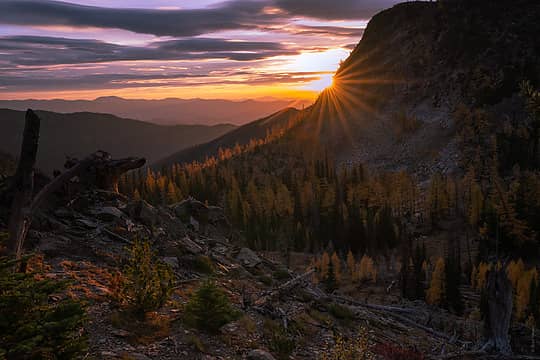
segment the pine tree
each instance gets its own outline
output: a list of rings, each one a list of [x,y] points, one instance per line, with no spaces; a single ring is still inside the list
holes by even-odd
[[[327,252],[325,252],[327,251],[323,252],[321,260],[321,268],[320,275],[321,279],[325,279],[327,275],[330,263],[330,258]]]
[[[522,260],[520,258],[517,262],[515,261],[511,261],[507,266],[507,274],[510,281],[512,283],[512,287],[517,290],[517,285],[519,280],[523,274],[525,270],[525,266]]]
[[[335,277],[333,262],[330,262],[328,266],[328,271],[324,280],[325,287],[328,292],[332,292],[337,289],[337,284],[336,275]]]
[[[339,282],[341,279],[341,261],[338,256],[336,252],[334,252],[331,258],[331,263],[332,263],[335,276],[336,282]]]
[[[168,265],[158,260],[155,252],[152,250],[148,241],[139,240],[135,240],[129,251],[130,256],[122,272],[117,274],[113,282],[112,297],[119,305],[125,305],[137,315],[143,316],[147,312],[159,309],[168,299],[172,291],[174,276],[172,271]]]
[[[354,278],[355,268],[356,261],[351,251],[349,250],[346,261],[347,263],[347,268],[349,271],[351,278]]]
[[[442,304],[445,298],[444,288],[445,282],[445,263],[443,259],[439,258],[436,263],[435,268],[433,272],[431,282],[429,287],[426,293],[426,300],[429,304],[433,304],[438,305]]]
[[[450,256],[446,259],[445,268],[445,292],[444,290],[445,297],[444,301],[447,309],[452,310],[456,313],[460,315],[463,311],[464,307],[462,296],[460,290],[460,281],[461,273],[459,263],[454,256]]]
[[[69,284],[65,282],[40,276],[36,273],[14,273],[12,269],[16,262],[2,258],[0,264],[0,359],[14,360],[19,359],[69,359],[78,358],[86,350],[86,338],[81,335],[86,313],[81,303],[72,299],[63,297],[59,300],[51,300],[53,295],[65,291]]]
[[[220,288],[216,284],[213,280],[206,280],[198,289],[186,305],[184,313],[185,319],[188,324],[203,330],[213,333],[217,332],[222,326],[238,318],[239,312],[232,307],[226,293]]]

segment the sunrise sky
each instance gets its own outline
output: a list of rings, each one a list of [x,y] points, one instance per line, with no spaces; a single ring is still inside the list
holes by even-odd
[[[331,82],[333,73],[341,60],[345,58],[360,39],[369,18],[377,12],[398,2],[394,0],[236,0],[228,1],[202,0],[72,0],[68,2],[41,0],[0,0],[0,99],[50,98],[85,99],[114,95],[129,98],[208,98],[245,99],[264,98],[311,99]]]

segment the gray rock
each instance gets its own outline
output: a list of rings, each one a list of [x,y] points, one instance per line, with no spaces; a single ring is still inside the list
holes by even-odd
[[[200,254],[203,252],[203,248],[192,240],[187,236],[186,236],[180,240],[179,243],[182,248],[187,252],[195,255]]]
[[[179,266],[178,258],[176,257],[162,257],[161,259],[162,261],[170,266],[174,269],[177,269]]]
[[[124,213],[122,211],[115,207],[111,206],[104,206],[106,207],[96,208],[91,211],[92,215],[93,214],[98,218],[105,221],[112,221],[123,218],[124,217]]]
[[[139,221],[143,224],[150,227],[154,226],[158,221],[158,214],[156,209],[150,204],[143,200],[139,200],[128,204],[126,208],[126,212],[135,220]]]
[[[125,330],[121,329],[113,329],[112,331],[111,329],[111,334],[112,334],[117,337],[123,338],[127,338],[127,337],[131,336],[131,333]]]
[[[260,349],[255,349],[257,350],[253,350],[248,353],[247,358],[249,360],[275,360],[275,358],[269,353],[265,351]]]
[[[86,219],[77,219],[76,222],[76,224],[91,229],[95,229],[97,226],[98,225],[94,222],[90,220]]]
[[[149,360],[151,359],[147,356],[143,354],[139,353],[130,353],[129,356],[130,359],[137,360]]]
[[[208,206],[201,202],[192,198],[188,198],[176,204],[171,205],[170,208],[174,211],[175,215],[183,221],[186,222],[188,221],[190,216],[194,218],[199,222],[208,223],[209,210]]]
[[[194,230],[198,232],[199,231],[199,227],[200,227],[199,223],[192,215],[189,220],[190,224],[193,228]]]
[[[261,263],[262,261],[255,252],[247,248],[242,248],[238,254],[236,258],[243,266],[250,267],[254,267]]]

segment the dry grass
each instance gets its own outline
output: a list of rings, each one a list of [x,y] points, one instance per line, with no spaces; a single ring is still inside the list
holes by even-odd
[[[140,319],[131,313],[126,311],[116,311],[111,314],[110,320],[113,327],[129,332],[128,341],[133,345],[148,345],[166,337],[170,334],[170,318],[165,315],[163,315],[153,312],[147,313],[144,319]]]

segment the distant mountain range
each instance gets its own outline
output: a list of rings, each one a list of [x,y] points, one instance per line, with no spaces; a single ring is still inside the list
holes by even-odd
[[[4,108],[16,110],[25,110],[29,108],[37,110],[51,111],[60,113],[87,112],[111,114],[122,117],[150,122],[163,125],[176,125],[181,124],[186,125],[212,125],[228,123],[238,125],[244,124],[254,119],[258,119],[290,106],[302,107],[308,103],[304,101],[295,102],[284,100],[254,100],[236,101],[213,99],[183,99],[171,98],[159,100],[144,100],[126,99],[118,97],[101,97],[94,100],[64,100],[60,99],[48,100],[0,100],[0,108]]]
[[[62,169],[66,156],[77,157],[83,157],[99,149],[109,152],[115,157],[142,156],[146,158],[149,163],[167,156],[181,149],[209,141],[234,129],[234,125],[216,125],[212,126],[196,125],[186,125],[164,126],[130,119],[120,118],[113,115],[84,112],[65,114],[43,111],[36,111],[41,119],[40,143],[37,159],[37,167],[50,174],[55,169]],[[25,119],[25,112],[6,109],[0,109],[0,151],[15,156],[19,154]]]

